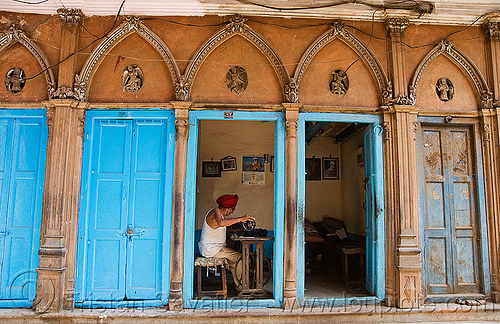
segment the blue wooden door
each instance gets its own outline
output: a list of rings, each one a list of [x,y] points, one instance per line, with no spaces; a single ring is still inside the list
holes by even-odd
[[[424,126],[422,130],[422,137],[423,167],[425,179],[424,216],[424,243],[423,247],[424,263],[424,277],[427,294],[474,293],[479,292],[478,269],[477,225],[475,207],[475,196],[470,130],[466,127],[438,127]]]
[[[29,111],[24,114],[40,116],[15,116],[23,115],[22,111],[14,111],[11,116],[0,116],[0,282],[0,306],[5,307],[30,306],[35,296],[36,282],[36,269],[38,262],[38,253],[39,244],[45,151],[47,139],[47,127],[45,123],[45,111]]]
[[[365,287],[371,295],[383,296],[384,283],[379,281],[385,276],[376,273],[384,271],[384,251],[383,236],[378,235],[384,223],[384,211],[383,186],[382,177],[383,179],[382,152],[382,142],[381,137],[382,129],[380,125],[370,124],[366,129],[364,133],[365,167],[365,182],[364,184],[366,192],[366,283]]]
[[[88,133],[89,143],[85,146],[84,161],[90,160],[90,171],[88,175],[88,185],[82,186],[86,196],[86,215],[88,223],[80,227],[80,237],[79,248],[84,248],[83,281],[83,296],[78,297],[77,301],[93,300],[108,301],[139,300],[158,300],[166,298],[165,285],[165,255],[164,250],[168,245],[164,236],[167,215],[171,200],[171,169],[173,153],[171,119],[137,118],[133,119],[94,119],[92,131]],[[86,235],[86,242],[82,239]]]

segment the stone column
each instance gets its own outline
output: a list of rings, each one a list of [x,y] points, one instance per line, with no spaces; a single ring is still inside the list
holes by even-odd
[[[74,100],[72,91],[76,60],[75,56],[65,59],[76,50],[79,31],[79,25],[82,15],[80,9],[59,9],[58,13],[61,19],[61,43],[60,60],[65,60],[59,65],[58,88],[53,95],[52,99],[45,103],[47,110],[47,123],[49,127],[41,231],[41,246],[39,250],[39,260],[37,286],[37,294],[35,306],[37,312],[57,312],[65,308],[69,309],[73,307],[76,246],[77,221],[80,183],[82,146],[83,141],[84,109],[79,109],[80,103]]]
[[[385,13],[385,23],[390,41],[388,43],[389,62],[390,64],[389,74],[393,87],[394,97],[393,102],[399,104],[408,104],[408,97],[406,72],[405,61],[406,63],[405,52],[403,43],[405,36],[405,31],[409,23],[409,19],[408,19],[410,12],[406,10],[401,10],[387,9]]]
[[[285,191],[284,244],[284,309],[292,309],[296,306],[297,248],[297,157],[298,141],[297,136],[299,109],[301,105],[294,103],[283,103],[285,111]]]
[[[172,228],[171,238],[170,285],[169,310],[183,310],[182,293],[183,282],[184,232],[184,218],[185,190],[187,155],[187,143],[189,131],[188,119],[191,102],[184,102],[178,101],[172,103],[175,110],[175,126],[176,130],[175,145],[174,168],[173,191]]]
[[[489,41],[488,45],[489,49],[488,58],[489,72],[488,76],[493,93],[493,109],[483,107],[482,112],[482,138],[484,157],[485,188],[488,216],[489,251],[490,259],[491,285],[492,297],[495,302],[500,302],[500,257],[498,249],[500,242],[500,222],[498,218],[500,210],[500,199],[499,195],[500,191],[500,128],[500,13],[489,14],[487,23],[483,26],[486,35]]]
[[[394,201],[395,205],[394,212],[396,235],[396,306],[403,308],[412,308],[419,307],[422,302],[422,277],[421,254],[419,238],[418,188],[416,140],[416,133],[418,129],[417,116],[420,111],[411,106],[405,106],[395,105],[392,123],[393,150],[394,180]]]
[[[396,262],[395,258],[396,252],[396,237],[395,218],[397,214],[396,209],[397,209],[395,189],[394,185],[395,181],[394,146],[393,126],[394,114],[392,107],[380,107],[383,114],[383,153],[384,175],[385,221],[385,258],[386,262],[385,266],[386,274],[386,305],[390,307],[396,306],[396,293],[395,286]]]
[[[77,222],[80,182],[82,142],[84,118],[84,109],[78,108],[79,102],[69,99],[53,99],[44,103],[47,107],[47,122],[49,129],[43,202],[41,236],[41,246],[39,250],[39,264],[37,270],[38,276],[35,306],[37,312],[57,312],[65,308],[72,308],[73,304]]]

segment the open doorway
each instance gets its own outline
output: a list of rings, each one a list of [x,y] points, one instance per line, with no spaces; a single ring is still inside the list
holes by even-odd
[[[244,230],[242,222],[226,227],[226,246],[238,252],[243,252],[241,237],[249,238],[253,237],[257,240],[262,239],[264,269],[262,287],[257,287],[256,250],[256,244],[249,245],[249,268],[241,271],[249,274],[247,292],[242,294],[236,290],[235,281],[231,273],[227,271],[227,298],[245,297],[258,298],[272,297],[273,293],[272,280],[272,268],[274,225],[274,125],[273,121],[204,120],[199,122],[197,167],[198,173],[196,184],[196,232],[194,250],[195,257],[200,255],[198,244],[207,212],[217,206],[216,199],[220,196],[226,194],[237,194],[239,198],[235,210],[228,218],[242,217],[246,214],[253,216],[256,222],[254,230]],[[214,289],[221,285],[218,278],[214,278],[209,271],[202,271],[202,281],[203,291]],[[254,293],[257,288],[263,288],[265,292]],[[238,278],[237,282],[242,282],[244,278]]]
[[[282,286],[283,248],[284,174],[284,130],[282,113],[255,113],[239,111],[230,112],[214,111],[197,111],[190,113],[190,136],[188,142],[188,160],[186,182],[186,209],[184,273],[185,308],[209,307],[215,299],[223,307],[237,307],[242,305],[260,307],[278,307],[282,300]],[[226,243],[228,247],[248,256],[240,261],[243,268],[247,265],[247,269],[242,278],[236,278],[242,282],[243,292],[237,290],[232,273],[226,270],[227,294],[219,293],[213,297],[203,291],[224,289],[221,280],[223,275],[220,268],[215,272],[200,265],[197,259],[200,255],[199,243],[207,212],[217,205],[216,201],[218,197],[226,194],[239,196],[235,211],[227,218],[236,218],[249,214],[256,219],[255,231],[245,231],[240,224],[226,228]],[[265,236],[261,244],[244,242],[247,238],[256,241]],[[262,262],[259,263],[258,255],[262,255]],[[247,277],[247,287],[242,279]],[[198,269],[201,269],[201,279]],[[201,294],[198,288],[201,284]]]
[[[335,121],[331,118],[325,120],[324,115],[316,114],[323,118],[304,118],[299,134],[299,175],[304,171],[303,176],[299,178],[299,211],[302,204],[304,212],[298,229],[299,239],[298,274],[298,299],[302,301],[325,299],[341,300],[356,299],[377,299],[383,295],[383,192],[381,142],[381,127],[369,120],[352,121],[348,118]]]

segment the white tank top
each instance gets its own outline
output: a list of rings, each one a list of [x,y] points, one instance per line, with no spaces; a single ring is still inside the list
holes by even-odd
[[[215,229],[209,226],[207,222],[207,217],[215,208],[215,207],[209,210],[204,219],[201,235],[201,239],[199,243],[199,249],[201,254],[205,257],[212,257],[218,253],[222,248],[226,246],[226,227],[220,227]]]

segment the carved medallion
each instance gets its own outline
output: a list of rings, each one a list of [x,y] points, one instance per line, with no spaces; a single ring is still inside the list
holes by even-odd
[[[143,84],[144,75],[143,74],[142,70],[136,65],[130,65],[124,70],[122,79],[123,85],[123,91],[126,92],[136,92],[140,90]]]
[[[443,77],[438,80],[436,86],[436,92],[440,99],[440,100],[445,102],[450,100],[453,98],[454,92],[454,87],[452,83],[449,79]]]
[[[229,90],[234,93],[239,94],[246,90],[248,83],[248,79],[246,71],[241,67],[235,66],[230,68],[226,75],[226,84]]]
[[[343,96],[347,93],[349,86],[349,82],[347,74],[342,70],[335,70],[332,74],[330,78],[329,87],[331,92],[336,95],[339,96]]]
[[[26,81],[26,77],[24,72],[21,68],[17,67],[10,69],[7,73],[5,79],[6,90],[12,93],[20,93],[24,86]]]

